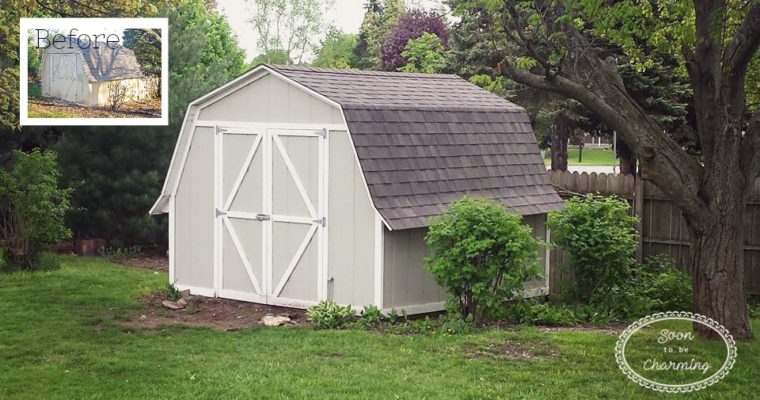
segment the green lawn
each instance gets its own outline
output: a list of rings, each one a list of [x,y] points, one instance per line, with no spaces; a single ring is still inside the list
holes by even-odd
[[[490,331],[458,336],[389,336],[356,330],[342,331],[316,331],[309,328],[251,328],[236,332],[221,332],[203,328],[174,327],[151,331],[133,331],[119,325],[117,321],[141,312],[136,300],[141,293],[162,288],[167,283],[165,274],[126,268],[95,259],[65,257],[62,270],[36,273],[20,272],[0,275],[0,398],[5,399],[324,399],[345,398],[368,399],[468,399],[529,398],[533,399],[644,398],[664,397],[634,384],[620,373],[613,357],[616,335],[571,331],[545,333],[531,327],[509,331]],[[685,398],[753,398],[760,390],[757,368],[760,363],[760,344],[740,342],[736,366],[723,382]],[[522,360],[492,355],[493,349],[507,342],[535,347],[545,358]],[[754,330],[760,333],[760,321],[755,321]]]
[[[611,149],[591,148],[584,148],[582,151],[582,162],[578,162],[579,152],[579,148],[568,148],[568,165],[595,166],[617,166],[619,163]],[[545,161],[546,166],[551,165],[551,158],[550,151],[546,151]]]

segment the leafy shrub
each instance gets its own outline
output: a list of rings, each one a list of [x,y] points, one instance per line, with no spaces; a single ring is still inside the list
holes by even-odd
[[[0,243],[4,244],[8,254],[8,260],[17,267],[29,269],[34,267],[34,262],[38,260],[44,245],[53,244],[70,237],[71,233],[64,224],[64,217],[70,206],[69,201],[71,190],[58,187],[59,172],[55,152],[34,150],[30,153],[14,151],[13,156],[14,162],[9,170],[0,169]]]
[[[164,291],[164,294],[169,300],[176,301],[182,298],[182,294],[180,290],[175,287],[175,286],[169,283],[167,283],[167,285]]]
[[[553,305],[537,301],[533,299],[529,299],[516,302],[508,307],[504,315],[506,319],[514,321],[520,324],[558,326],[570,326],[582,322],[573,308],[561,305]]]
[[[582,197],[575,197],[568,200],[562,210],[550,214],[547,223],[551,229],[554,242],[564,249],[570,260],[563,266],[571,270],[574,277],[574,295],[576,302],[589,303],[603,300],[615,286],[620,286],[629,280],[632,267],[635,261],[635,251],[637,246],[635,225],[637,219],[631,215],[628,203],[615,197],[606,197],[590,194]]]
[[[128,259],[137,257],[141,253],[142,249],[140,246],[131,246],[129,247],[105,247],[98,250],[98,253],[103,257],[107,259],[112,262],[117,263]]]
[[[340,329],[352,322],[355,316],[355,313],[350,305],[345,306],[341,306],[333,301],[323,301],[308,309],[306,314],[309,320],[313,322],[318,329]]]
[[[376,324],[383,321],[387,318],[378,307],[374,305],[370,305],[364,307],[361,313],[360,318],[361,321],[366,324]]]
[[[502,206],[490,200],[465,197],[451,205],[448,211],[439,217],[434,217],[430,225],[426,240],[431,252],[425,261],[426,266],[436,281],[449,293],[453,295],[454,309],[466,318],[471,316],[480,321],[489,316],[490,312],[499,308],[507,301],[512,300],[522,289],[525,282],[538,276],[537,253],[541,242],[533,236],[531,228],[523,224],[520,216],[510,213]]]
[[[664,255],[648,257],[642,265],[633,270],[634,280],[632,284],[634,290],[649,301],[648,312],[673,311],[683,311],[692,309],[692,284],[689,275],[677,269],[670,258]]]

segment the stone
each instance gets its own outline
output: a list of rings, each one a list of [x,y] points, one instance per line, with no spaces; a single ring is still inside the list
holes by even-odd
[[[188,303],[187,302],[184,298],[180,298],[180,299],[176,301],[177,304],[183,307],[183,308],[187,306]]]
[[[291,319],[286,316],[275,316],[271,314],[266,314],[260,321],[266,326],[279,326],[289,324],[291,323]]]
[[[173,310],[180,310],[184,308],[185,307],[175,302],[168,300],[164,300],[163,299],[162,304],[165,308]]]
[[[190,300],[191,297],[189,288],[181,291],[181,298],[186,301]]]

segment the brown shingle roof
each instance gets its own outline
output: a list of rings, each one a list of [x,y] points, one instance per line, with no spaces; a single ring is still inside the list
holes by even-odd
[[[512,211],[524,215],[540,214],[557,209],[563,204],[550,182],[527,115],[524,109],[476,86],[455,75],[438,75],[327,69],[272,65],[272,69],[340,104],[343,110],[374,204],[392,229],[407,229],[427,226],[430,217],[442,213],[450,203],[466,195],[495,198]]]

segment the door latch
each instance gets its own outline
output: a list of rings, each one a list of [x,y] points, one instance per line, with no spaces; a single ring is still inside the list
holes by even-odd
[[[271,219],[270,215],[266,214],[257,214],[256,217],[257,220],[260,221],[267,221]]]

